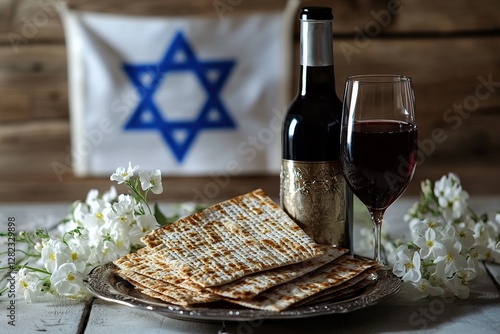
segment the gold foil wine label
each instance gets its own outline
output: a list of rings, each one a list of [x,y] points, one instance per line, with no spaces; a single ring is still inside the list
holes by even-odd
[[[280,194],[281,206],[302,229],[318,243],[328,245],[348,247],[347,242],[346,197],[346,185],[340,167],[340,162],[309,162],[282,160],[280,180]]]

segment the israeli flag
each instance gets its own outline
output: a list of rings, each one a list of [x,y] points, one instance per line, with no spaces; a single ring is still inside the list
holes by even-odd
[[[286,45],[292,34],[286,24],[284,12],[251,14],[243,16],[214,17],[146,17],[117,15],[106,13],[82,12],[66,9],[63,15],[66,37],[68,56],[73,169],[76,175],[108,175],[120,166],[131,161],[145,169],[161,169],[166,176],[191,175],[206,175],[221,170],[231,175],[278,173],[280,164],[280,131],[284,108],[289,101],[287,91],[289,81],[291,45]]]

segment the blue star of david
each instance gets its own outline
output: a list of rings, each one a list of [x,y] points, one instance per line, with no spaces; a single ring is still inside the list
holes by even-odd
[[[222,102],[219,95],[224,84],[227,79],[232,68],[235,64],[235,60],[222,60],[202,61],[198,59],[183,34],[178,32],[161,60],[156,64],[146,64],[138,65],[124,64],[123,68],[140,97],[138,104],[124,128],[126,130],[156,130],[160,132],[165,142],[171,149],[178,163],[182,163],[199,132],[203,130],[218,129],[233,129],[237,127]],[[178,121],[164,119],[158,107],[154,101],[153,96],[160,85],[165,74],[172,72],[190,71],[195,74],[201,85],[208,95],[197,116],[194,120]],[[183,138],[176,136],[180,132]]]

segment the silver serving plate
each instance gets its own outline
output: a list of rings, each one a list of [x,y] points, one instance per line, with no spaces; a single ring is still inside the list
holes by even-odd
[[[402,282],[388,269],[382,269],[368,279],[371,281],[366,287],[346,299],[319,303],[311,306],[293,307],[280,312],[257,310],[239,307],[229,303],[213,303],[198,307],[182,307],[164,302],[145,295],[135,290],[132,285],[115,274],[116,266],[110,262],[94,268],[86,281],[87,287],[91,294],[101,299],[139,309],[156,312],[172,318],[195,321],[247,321],[261,319],[294,319],[333,314],[345,313],[377,304],[384,299],[395,294],[400,290]]]

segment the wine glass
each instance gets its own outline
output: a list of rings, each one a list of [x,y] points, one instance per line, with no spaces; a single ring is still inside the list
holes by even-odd
[[[345,85],[341,134],[341,152],[340,156],[343,174],[352,191],[366,206],[373,221],[375,241],[374,259],[381,264],[381,230],[384,212],[404,191],[412,177],[416,166],[417,148],[417,128],[415,118],[414,95],[410,77],[398,75],[362,75],[348,77]]]

